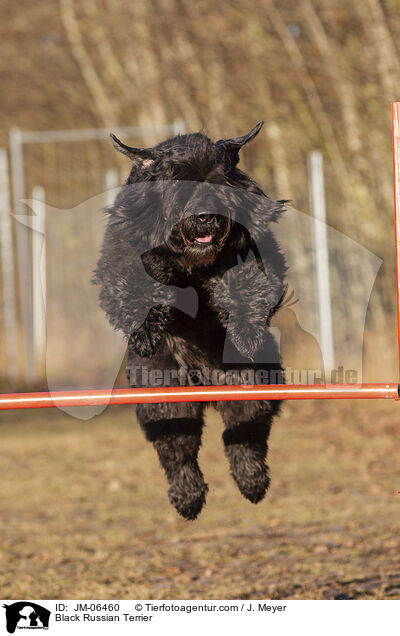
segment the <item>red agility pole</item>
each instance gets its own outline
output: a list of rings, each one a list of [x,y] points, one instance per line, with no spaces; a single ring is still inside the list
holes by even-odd
[[[0,409],[13,409],[105,405],[166,402],[187,402],[191,401],[206,402],[228,400],[252,400],[331,399],[399,399],[399,381],[395,383],[349,384],[311,385],[271,385],[207,386],[103,390],[67,391],[6,394],[0,395]],[[399,378],[400,380],[400,102],[392,103],[392,128],[395,236],[397,312],[397,328],[399,359]]]
[[[398,359],[399,365],[399,383],[400,381],[400,260],[400,171],[400,102],[396,102],[392,104],[392,140],[393,162],[393,176],[394,198],[394,218],[395,240],[395,255],[396,277],[397,316]]]
[[[42,408],[53,407],[126,404],[164,402],[180,402],[199,401],[203,402],[227,400],[247,400],[334,399],[387,398],[398,399],[398,384],[333,384],[329,385],[273,385],[205,386],[134,389],[72,391],[65,391],[37,393],[21,393],[4,395],[0,396],[0,409]]]

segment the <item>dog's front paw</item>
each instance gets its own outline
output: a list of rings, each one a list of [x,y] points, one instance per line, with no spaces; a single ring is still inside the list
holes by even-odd
[[[245,357],[253,359],[262,348],[267,335],[268,320],[272,310],[279,300],[281,293],[281,285],[276,275],[271,271],[262,270],[254,257],[243,263],[239,257],[237,266],[227,271],[222,280],[216,285],[214,293],[217,305],[225,312],[224,319],[227,326],[227,334],[231,341],[239,352]]]
[[[155,354],[163,337],[163,334],[153,330],[144,324],[133,334],[131,336],[129,340],[129,344],[138,355],[145,358],[150,358]]]
[[[162,340],[163,340],[168,322],[171,315],[171,308],[166,307],[156,308],[151,309],[144,323],[135,331],[131,335],[129,339],[129,345],[139,356],[148,358],[154,355],[158,349]]]
[[[253,360],[259,351],[261,350],[265,340],[266,328],[264,325],[257,325],[256,329],[250,322],[244,324],[240,321],[237,325],[233,320],[228,325],[227,333],[231,341],[235,347],[243,357]]]

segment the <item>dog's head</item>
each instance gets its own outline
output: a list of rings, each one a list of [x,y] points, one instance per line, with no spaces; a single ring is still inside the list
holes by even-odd
[[[203,133],[178,135],[163,142],[152,148],[138,148],[127,146],[113,135],[112,140],[116,149],[132,161],[132,168],[126,183],[109,212],[111,224],[120,224],[125,237],[132,234],[132,241],[148,249],[164,243],[174,252],[183,254],[183,262],[190,268],[213,263],[232,235],[238,236],[238,227],[255,229],[278,214],[283,206],[270,200],[248,176],[237,168],[240,149],[258,134],[263,124],[259,122],[251,131],[242,136],[213,142]]]

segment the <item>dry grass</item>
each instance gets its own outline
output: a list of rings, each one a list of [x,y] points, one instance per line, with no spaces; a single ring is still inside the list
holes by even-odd
[[[270,459],[273,481],[268,500],[255,507],[241,498],[229,476],[221,442],[221,424],[211,410],[200,460],[210,487],[209,502],[198,521],[189,523],[179,519],[167,501],[165,480],[151,446],[145,442],[129,408],[111,408],[95,420],[83,423],[56,411],[2,414],[1,433],[2,526],[0,580],[3,598],[135,598],[144,599],[193,598],[338,598],[400,598],[399,513],[400,497],[398,405],[394,403],[308,403],[288,403],[273,431]]]

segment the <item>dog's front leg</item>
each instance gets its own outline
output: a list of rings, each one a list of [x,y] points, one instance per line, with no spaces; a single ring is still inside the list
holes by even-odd
[[[239,261],[237,266],[227,271],[222,280],[217,283],[213,292],[215,305],[220,308],[220,317],[222,322],[227,329],[227,335],[240,353],[245,357],[253,359],[262,348],[267,337],[268,320],[272,311],[279,302],[283,292],[283,285],[277,275],[271,270],[261,270],[255,258],[251,258],[244,262]]]
[[[122,331],[134,350],[142,357],[151,357],[158,348],[173,316],[173,307],[176,303],[177,288],[171,286],[168,280],[155,280],[145,269],[141,256],[132,249],[126,256],[126,261],[117,254],[111,258],[105,254],[100,258],[94,279],[100,284],[100,305],[106,313],[113,327]]]
[[[158,348],[164,336],[171,318],[172,320],[173,307],[169,306],[157,306],[151,308],[143,324],[135,331],[131,335],[128,342],[135,352],[142,357],[148,358],[154,355]]]

